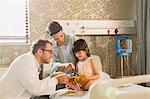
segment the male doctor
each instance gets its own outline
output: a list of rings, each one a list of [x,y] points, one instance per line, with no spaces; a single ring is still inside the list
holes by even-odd
[[[52,57],[52,47],[51,43],[47,40],[38,40],[33,46],[31,51],[20,56],[13,61],[10,65],[8,70],[0,80],[0,99],[6,99],[4,98],[15,99],[28,99],[32,96],[49,95],[55,92],[56,85],[59,83],[62,84],[66,83],[68,80],[68,78],[66,74],[62,73],[58,75],[51,78],[50,76],[46,78],[41,80],[40,81],[39,76],[41,69],[41,65],[42,67],[43,63],[50,63],[50,61]]]

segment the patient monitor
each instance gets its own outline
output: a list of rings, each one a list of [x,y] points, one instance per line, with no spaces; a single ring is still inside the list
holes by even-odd
[[[117,36],[116,39],[116,51],[117,55],[122,56],[126,55],[130,55],[132,52],[132,40],[128,37],[130,36],[123,35],[125,36]]]

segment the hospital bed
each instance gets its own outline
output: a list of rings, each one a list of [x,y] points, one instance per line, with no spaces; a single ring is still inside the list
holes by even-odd
[[[90,87],[89,91],[79,94],[71,96],[70,95],[68,96],[64,94],[71,90],[63,89],[58,91],[52,95],[51,94],[50,99],[150,99],[150,88],[138,85],[136,84],[150,82],[150,73],[149,75],[133,76],[124,78],[116,79],[111,79],[108,74],[105,73],[101,71],[101,76],[99,80]],[[91,56],[96,59],[98,65],[100,70],[102,70],[100,59],[98,56],[94,55]],[[79,93],[81,92],[77,92],[75,93]]]
[[[141,83],[143,83],[150,82],[150,74],[148,75],[135,76],[123,78],[117,79],[112,79],[105,81],[103,81],[99,80],[96,84],[91,87],[89,94],[89,99],[100,99],[98,98],[105,99],[135,99],[133,98],[138,99],[150,99],[150,88],[141,86],[136,84]]]
[[[149,75],[135,76],[125,78],[104,80],[99,80],[90,87],[89,91],[79,94],[71,96],[70,95],[66,95],[64,94],[71,90],[64,89],[60,90],[57,91],[57,92],[50,96],[50,99],[150,99],[150,88],[137,85],[137,83],[141,83],[150,82],[150,73]],[[77,90],[76,93],[79,93]]]

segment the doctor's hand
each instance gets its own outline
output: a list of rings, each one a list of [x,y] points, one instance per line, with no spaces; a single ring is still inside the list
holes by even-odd
[[[55,74],[51,74],[50,77],[51,78],[65,73],[61,72],[56,72]]]
[[[64,73],[56,76],[55,77],[57,80],[59,84],[66,84],[66,82],[68,82],[70,77],[66,74]]]

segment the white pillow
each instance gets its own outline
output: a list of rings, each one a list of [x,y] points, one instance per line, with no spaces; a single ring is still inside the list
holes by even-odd
[[[92,56],[90,57],[96,61],[96,65],[97,65],[100,71],[102,71],[101,59],[100,58],[98,55],[90,55]]]
[[[8,69],[7,67],[5,68],[6,67],[2,68],[4,67],[0,68],[0,78],[3,76]]]
[[[103,80],[109,80],[110,79],[110,75],[104,72],[101,72],[100,75],[100,79]]]

